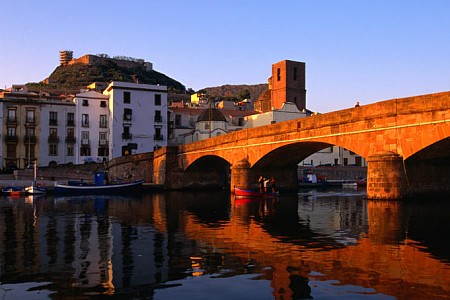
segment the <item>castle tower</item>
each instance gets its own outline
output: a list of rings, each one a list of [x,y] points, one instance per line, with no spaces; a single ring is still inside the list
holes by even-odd
[[[279,109],[281,108],[284,102],[294,102],[300,111],[306,108],[305,68],[305,63],[301,62],[286,60],[281,61],[272,65],[271,90],[271,102],[272,108]]]
[[[67,65],[73,58],[73,51],[61,50],[60,53],[60,65]]]

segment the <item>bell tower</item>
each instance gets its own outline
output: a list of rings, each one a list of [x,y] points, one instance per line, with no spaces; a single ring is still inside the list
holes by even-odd
[[[272,108],[279,109],[281,108],[284,102],[294,102],[300,111],[306,108],[306,99],[305,76],[305,63],[301,62],[286,60],[281,61],[272,65],[271,90],[271,102]]]

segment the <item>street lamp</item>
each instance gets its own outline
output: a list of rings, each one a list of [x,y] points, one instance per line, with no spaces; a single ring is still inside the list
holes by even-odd
[[[28,162],[26,167],[28,167],[29,164],[30,166],[31,158],[31,138],[30,133],[28,128],[29,124],[30,123],[26,123],[26,134],[28,138]]]

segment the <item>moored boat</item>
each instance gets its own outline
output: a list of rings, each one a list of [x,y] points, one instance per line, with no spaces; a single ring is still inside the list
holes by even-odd
[[[22,194],[23,193],[23,189],[20,187],[12,186],[2,187],[2,193],[7,195],[14,196],[18,196]]]
[[[240,197],[276,197],[278,194],[278,192],[272,193],[274,192],[265,192],[257,191],[249,189],[243,189],[234,187],[234,195]]]
[[[80,195],[101,194],[113,194],[129,192],[133,192],[143,184],[144,180],[142,179],[129,182],[117,183],[98,185],[90,185],[86,183],[82,182],[69,184],[55,184],[55,188],[54,190],[56,194],[76,194]]]
[[[46,194],[47,189],[46,188],[41,186],[38,184],[37,183],[37,166],[35,161],[34,166],[34,179],[32,185],[30,186],[25,187],[24,190],[26,194]]]

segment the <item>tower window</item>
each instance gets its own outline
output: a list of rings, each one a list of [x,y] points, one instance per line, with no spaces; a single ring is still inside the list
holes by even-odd
[[[297,80],[297,69],[295,66],[293,70],[294,71],[293,78],[293,80]]]
[[[277,68],[277,81],[280,81],[281,79],[281,72],[280,68]]]

